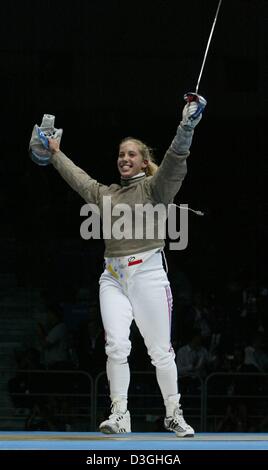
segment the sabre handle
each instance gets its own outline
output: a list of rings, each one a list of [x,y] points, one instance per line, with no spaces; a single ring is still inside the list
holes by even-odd
[[[194,120],[198,118],[203,111],[207,103],[206,99],[200,95],[194,92],[187,92],[184,96],[184,100],[186,101],[188,105],[191,105],[191,103],[196,103],[196,108],[193,114],[192,113],[189,117],[190,120]]]
[[[194,101],[198,101],[198,97],[197,93],[191,92],[187,92],[189,93],[184,94],[184,100],[189,103],[193,102]]]

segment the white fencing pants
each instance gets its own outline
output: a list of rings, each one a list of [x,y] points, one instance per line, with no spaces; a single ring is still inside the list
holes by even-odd
[[[155,366],[158,383],[164,400],[178,393],[177,370],[174,358],[174,352],[170,343],[171,325],[172,297],[168,279],[162,265],[162,254],[154,251],[138,254],[130,257],[114,258],[106,259],[106,268],[100,279],[100,303],[102,319],[106,336],[107,372],[110,389],[111,400],[120,397],[127,399],[129,380],[128,358],[131,348],[129,337],[131,324],[134,319],[144,340],[153,365]]]

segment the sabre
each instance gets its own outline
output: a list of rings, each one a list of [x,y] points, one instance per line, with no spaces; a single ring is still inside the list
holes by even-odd
[[[204,68],[206,62],[209,49],[213,35],[218,16],[222,2],[222,0],[219,0],[219,1],[215,16],[212,26],[210,34],[208,40],[203,60],[202,64],[197,83],[195,91],[195,93],[187,93],[185,96],[185,100],[189,102],[196,101],[197,99],[198,91]]]
[[[219,1],[215,17],[213,23],[212,28],[210,34],[205,52],[204,57],[201,68],[197,83],[195,91],[196,95],[198,93],[199,87],[203,72],[207,57],[210,45],[214,31],[220,8],[221,6],[222,0],[219,0]]]

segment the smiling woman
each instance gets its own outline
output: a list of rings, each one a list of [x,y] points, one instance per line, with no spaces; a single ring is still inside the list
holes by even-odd
[[[146,174],[146,176],[153,176],[156,172],[159,166],[155,163],[152,149],[143,142],[137,139],[131,137],[127,137],[121,141],[119,149],[119,154],[117,164],[118,164],[118,168],[122,178],[129,178],[137,175],[142,172]]]
[[[172,296],[168,279],[162,263],[162,254],[164,246],[164,235],[158,238],[156,229],[151,237],[147,236],[146,228],[137,237],[137,224],[135,220],[135,209],[137,205],[155,208],[160,204],[165,208],[171,203],[181,186],[187,171],[186,161],[191,144],[195,126],[199,123],[206,101],[200,96],[196,96],[196,101],[187,103],[183,110],[183,117],[176,134],[159,167],[154,163],[151,150],[142,141],[128,137],[120,143],[117,165],[121,178],[120,184],[104,185],[93,179],[76,165],[61,152],[59,139],[48,137],[51,162],[68,184],[82,196],[86,202],[99,206],[102,217],[105,212],[105,201],[109,198],[115,215],[109,218],[110,225],[105,236],[105,269],[100,278],[100,303],[102,320],[106,338],[107,370],[112,406],[112,412],[108,419],[101,423],[99,430],[105,433],[131,432],[130,414],[127,408],[128,391],[130,379],[128,360],[131,348],[129,337],[131,324],[134,319],[145,342],[152,363],[156,368],[156,375],[166,409],[165,428],[176,433],[177,437],[194,436],[194,430],[185,422],[181,408],[177,379],[177,369],[174,359],[175,355],[170,340],[172,304]],[[122,205],[130,212],[131,236],[118,237],[110,227],[120,223]],[[152,218],[151,228],[157,228],[158,218]]]

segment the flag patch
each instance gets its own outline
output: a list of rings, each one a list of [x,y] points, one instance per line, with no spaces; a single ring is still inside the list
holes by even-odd
[[[143,262],[143,260],[141,259],[137,260],[131,261],[128,262],[128,266],[131,266],[139,264]]]

